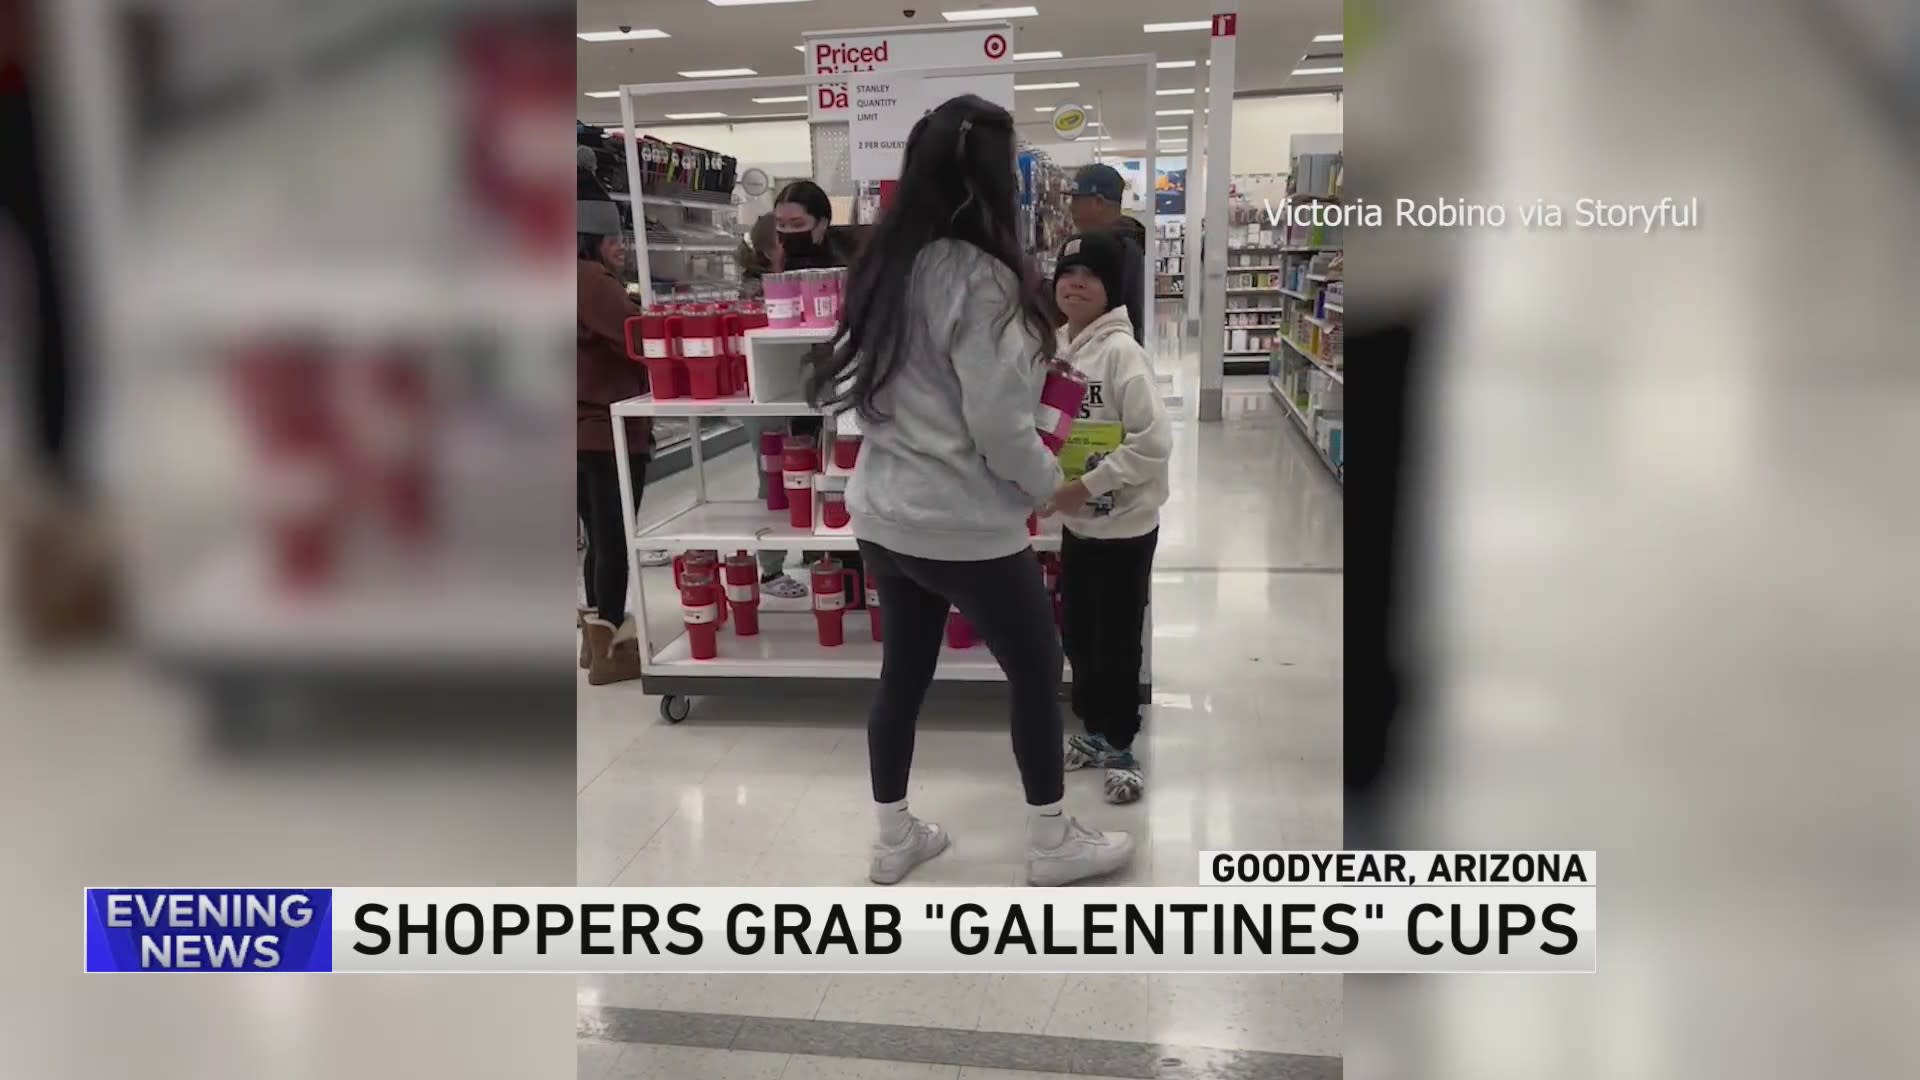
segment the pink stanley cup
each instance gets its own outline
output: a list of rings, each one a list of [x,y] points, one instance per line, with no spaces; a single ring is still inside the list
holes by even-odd
[[[1036,427],[1049,450],[1057,454],[1064,446],[1086,393],[1086,383],[1077,373],[1050,367],[1046,375],[1036,416]]]

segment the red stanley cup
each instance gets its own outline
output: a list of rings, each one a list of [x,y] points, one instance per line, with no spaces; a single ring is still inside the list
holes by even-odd
[[[683,576],[680,589],[682,614],[689,642],[690,654],[693,659],[711,659],[717,656],[717,639],[720,622],[720,592],[712,576],[704,570],[690,570]]]
[[[690,397],[699,400],[712,400],[728,393],[719,317],[705,307],[697,307],[682,318],[681,355],[688,374]]]
[[[813,523],[813,501],[812,494],[813,476],[819,463],[813,440],[807,437],[795,436],[787,440],[783,453],[783,483],[786,489],[790,525],[797,529],[811,530]]]
[[[955,649],[970,649],[976,642],[973,628],[968,619],[955,608],[950,608],[946,630],[947,645]]]
[[[760,600],[759,580],[760,574],[757,560],[750,553],[738,552],[726,560],[724,566],[724,592],[734,616],[734,631],[738,637],[754,636],[758,634],[758,608]]]
[[[873,577],[869,573],[866,580],[865,595],[870,624],[871,639],[878,642],[883,640],[882,614],[879,591]]]
[[[836,434],[833,443],[833,461],[835,466],[842,469],[853,469],[857,463],[858,454],[861,446],[862,438],[858,435]]]
[[[846,584],[849,573],[838,561],[830,558],[824,558],[811,565],[811,582],[813,609],[816,620],[819,645],[838,646],[844,643],[844,617],[847,604]]]
[[[1074,372],[1051,366],[1047,371],[1036,416],[1036,427],[1049,450],[1056,454],[1063,448],[1086,393],[1086,382]]]
[[[821,495],[821,511],[823,524],[830,529],[846,528],[850,523],[850,515],[843,491],[824,491]]]
[[[777,431],[762,431],[759,441],[760,467],[766,478],[766,506],[769,511],[779,511],[788,509],[788,499],[783,476],[784,435]]]

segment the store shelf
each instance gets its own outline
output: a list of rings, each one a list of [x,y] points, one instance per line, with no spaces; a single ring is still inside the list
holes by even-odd
[[[1285,253],[1307,253],[1323,251],[1336,251],[1341,250],[1341,245],[1295,245],[1278,249]]]
[[[848,551],[858,549],[851,530],[797,529],[790,524],[785,511],[769,511],[762,500],[706,502],[692,507],[639,532],[633,540],[636,548],[677,550],[690,549],[798,549]],[[1035,550],[1057,550],[1060,544],[1060,533],[1043,528],[1041,535],[1031,538]]]
[[[1227,350],[1222,352],[1223,357],[1266,357],[1271,355],[1271,350]]]
[[[869,617],[864,610],[848,609],[843,622],[844,644],[832,647],[818,644],[816,622],[810,612],[761,611],[759,633],[750,637],[737,637],[730,628],[720,631],[715,659],[693,660],[685,633],[678,635],[643,665],[645,675],[708,678],[878,679],[882,652],[881,643],[871,640]],[[955,649],[942,645],[934,679],[948,681],[1001,682],[1005,677],[989,649],[983,643],[968,649]]]
[[[1329,332],[1333,331],[1335,328],[1331,321],[1319,317],[1308,315],[1303,315],[1303,320]]]
[[[1282,328],[1279,324],[1265,324],[1249,325],[1230,324],[1225,327],[1230,331],[1234,330],[1257,331],[1269,331],[1278,330]]]
[[[1180,293],[1166,294],[1155,293],[1155,300],[1172,300],[1185,299],[1185,294]]]
[[[648,252],[731,252],[737,246],[735,242],[717,242],[679,242],[647,243]]]
[[[799,327],[783,328],[767,327],[748,330],[746,336],[754,341],[773,341],[815,343],[830,341],[836,332],[837,327]]]
[[[1265,353],[1256,358],[1236,358],[1230,355],[1223,358],[1223,374],[1231,376],[1260,376],[1268,374],[1271,363],[1270,359]]]
[[[613,416],[624,417],[678,416],[685,417],[757,417],[818,415],[822,412],[804,402],[782,402],[760,403],[751,401],[747,395],[737,394],[729,397],[703,400],[682,397],[658,402],[650,394],[617,402],[611,407]]]
[[[1322,371],[1328,374],[1338,383],[1344,384],[1344,379],[1341,370],[1330,365],[1320,357],[1289,337],[1282,335],[1281,339],[1285,344]]]
[[[1328,301],[1323,306],[1325,311],[1344,314],[1344,307],[1342,303]]]
[[[1339,468],[1320,449],[1310,420],[1284,391],[1277,378],[1269,377],[1270,390],[1303,434],[1315,455],[1327,468],[1336,482],[1344,485],[1343,477]]]
[[[1277,290],[1286,296],[1305,301],[1311,301],[1315,298],[1308,293],[1284,289]]]
[[[1305,274],[1306,281],[1328,282],[1336,279],[1324,274]]]
[[[719,200],[657,195],[642,195],[643,204],[650,205],[679,207],[708,210],[733,210],[732,200]],[[612,193],[611,197],[616,201],[631,202],[633,197],[628,193]]]
[[[1286,309],[1279,307],[1257,307],[1230,307],[1225,309],[1227,315],[1253,313],[1280,313]]]
[[[1264,294],[1276,293],[1282,291],[1276,287],[1272,288],[1266,287],[1235,287],[1224,290],[1228,294],[1249,294],[1253,293]]]
[[[1245,272],[1282,272],[1286,267],[1275,265],[1257,265],[1255,266],[1230,266],[1226,268],[1228,273]]]

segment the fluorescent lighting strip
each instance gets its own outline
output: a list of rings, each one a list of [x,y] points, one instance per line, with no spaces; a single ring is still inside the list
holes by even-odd
[[[1143,33],[1158,33],[1203,30],[1211,29],[1211,20],[1195,20],[1190,21],[1142,24]]]
[[[723,112],[695,112],[697,113],[664,114],[664,119],[677,121],[702,120],[726,118],[727,114]]]
[[[618,90],[608,90],[606,91],[599,91],[587,92],[583,95],[589,98],[603,99],[618,98],[620,93]]]
[[[1174,88],[1170,89],[1160,89],[1156,90],[1156,96],[1177,96],[1190,95],[1196,92],[1193,88]]]
[[[1014,88],[1016,92],[1023,91],[1033,91],[1071,89],[1079,88],[1081,84],[1076,81],[1027,84],[1016,84]]]
[[[718,69],[687,71],[677,72],[682,77],[694,79],[754,76],[758,74],[754,69],[746,68],[730,68],[726,69]]]
[[[1317,43],[1320,42],[1342,42],[1344,38],[1343,33],[1328,34],[1316,35],[1312,40]]]
[[[1013,55],[1014,61],[1031,61],[1061,59],[1064,54],[1058,50],[1049,50],[1051,51],[1018,52]]]
[[[978,21],[1038,16],[1037,9],[1031,6],[990,8],[942,12],[942,17],[950,22]]]
[[[1155,116],[1190,116],[1194,114],[1194,110],[1190,108],[1186,109],[1174,109],[1156,110]]]
[[[590,42],[606,42],[610,41],[663,39],[672,36],[666,32],[658,29],[637,29],[626,31],[595,31],[576,34],[580,40]]]
[[[777,4],[805,2],[810,2],[810,0],[707,0],[711,5],[723,7]]]
[[[1156,62],[1155,67],[1162,70],[1171,69],[1186,69],[1196,67],[1197,61],[1192,60],[1185,60],[1181,61],[1172,61]]]
[[[1295,69],[1291,74],[1296,76],[1307,75],[1339,74],[1344,72],[1343,66],[1334,66],[1332,67],[1308,68]]]
[[[806,102],[808,99],[806,95],[794,95],[792,96],[762,97],[751,98],[755,104],[777,104]]]

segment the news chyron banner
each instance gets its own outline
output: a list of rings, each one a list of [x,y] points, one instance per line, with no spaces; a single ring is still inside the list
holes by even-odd
[[[85,891],[86,971],[97,973],[229,972],[434,973],[837,973],[1592,973],[1598,958],[1593,852],[1347,852],[1211,851],[1201,853],[1197,887],[689,888],[92,888]]]

